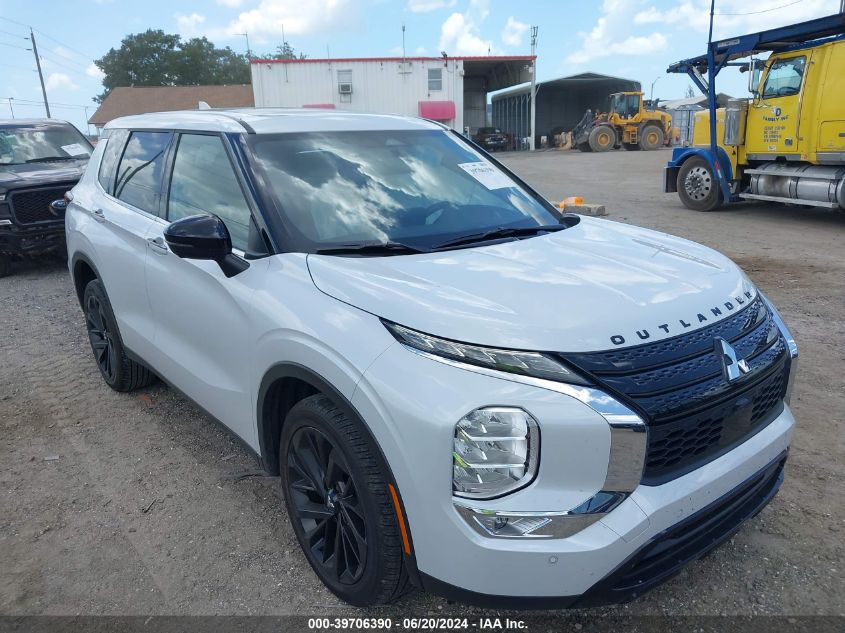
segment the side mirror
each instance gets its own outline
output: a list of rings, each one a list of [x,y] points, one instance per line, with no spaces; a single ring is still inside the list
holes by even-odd
[[[58,199],[51,202],[49,206],[49,209],[52,214],[58,217],[63,217],[67,209],[68,201],[64,199]]]
[[[212,215],[193,215],[172,222],[164,231],[164,237],[171,251],[180,258],[215,261],[227,277],[232,277],[249,268],[249,263],[232,254],[231,239],[227,228],[222,220],[218,216]]]

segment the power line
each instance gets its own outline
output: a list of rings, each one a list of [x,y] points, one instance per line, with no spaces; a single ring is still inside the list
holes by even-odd
[[[2,45],[23,50],[27,50],[28,51],[32,49],[30,48],[29,48],[21,46],[15,44],[11,44],[3,42],[0,42],[0,45]]]
[[[796,0],[792,2],[784,5],[756,11],[739,13],[714,13],[714,15],[719,16],[742,16],[753,15],[771,12],[793,6],[800,3],[805,0]]]
[[[0,33],[13,36],[14,37],[27,40],[29,39],[27,36],[21,35],[18,33],[7,31],[0,29]]]
[[[94,57],[60,41],[41,30],[33,27],[30,25],[8,18],[0,16],[0,20],[2,20],[24,27],[28,29],[32,28],[37,33],[69,50],[79,55],[87,61],[94,59]]]

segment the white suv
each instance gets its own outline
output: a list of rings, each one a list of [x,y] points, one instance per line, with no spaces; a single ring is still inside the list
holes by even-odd
[[[157,376],[179,389],[245,442],[268,472],[280,474],[288,514],[310,565],[331,591],[356,606],[390,601],[411,584],[462,602],[519,607],[579,606],[629,600],[655,586],[729,537],[777,493],[794,424],[787,402],[796,365],[796,344],[774,308],[733,262],[706,247],[654,231],[559,212],[511,172],[465,138],[432,122],[391,116],[273,109],[163,113],[117,119],[107,126],[84,177],[69,196],[66,225],[71,271],[98,366],[107,384],[120,392],[142,387]]]

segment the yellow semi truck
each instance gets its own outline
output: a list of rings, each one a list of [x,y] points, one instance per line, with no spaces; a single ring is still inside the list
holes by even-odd
[[[762,32],[710,43],[706,55],[672,64],[667,72],[686,72],[708,97],[708,110],[696,113],[693,146],[686,148],[676,148],[665,172],[664,192],[677,192],[685,207],[700,211],[710,211],[722,205],[742,200],[760,200],[845,210],[845,14],[832,16]],[[715,108],[715,76],[725,66],[736,66],[749,73],[749,87],[753,98],[731,100],[725,108]],[[765,61],[755,60],[752,55],[772,53]],[[752,56],[751,61],[735,61]]]

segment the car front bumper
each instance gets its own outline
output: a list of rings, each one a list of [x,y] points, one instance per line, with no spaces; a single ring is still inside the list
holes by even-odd
[[[0,225],[0,253],[21,255],[28,254],[37,254],[56,250],[65,244],[64,224],[59,223],[29,228],[24,228],[13,225]]]
[[[787,405],[773,421],[739,446],[689,473],[658,486],[639,486],[622,503],[588,526],[562,538],[505,538],[482,535],[459,510],[451,493],[451,448],[455,422],[472,409],[490,404],[522,407],[536,418],[541,428],[540,466],[537,477],[528,487],[500,498],[475,504],[502,513],[570,510],[600,490],[607,473],[612,436],[606,421],[584,404],[564,394],[479,374],[420,357],[397,344],[386,350],[367,371],[352,400],[376,436],[391,467],[405,507],[413,546],[414,563],[424,589],[463,602],[484,605],[549,608],[623,601],[640,595],[723,541],[770,500],[780,484],[783,458],[789,446],[795,421]]]

